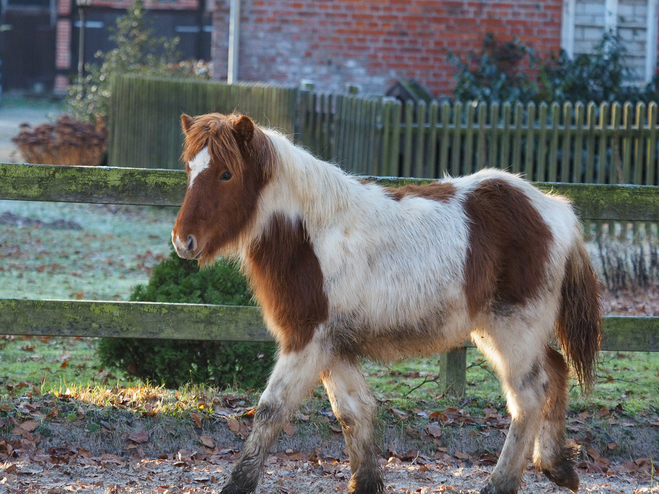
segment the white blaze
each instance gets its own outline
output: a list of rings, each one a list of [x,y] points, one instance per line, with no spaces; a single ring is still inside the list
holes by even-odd
[[[189,167],[189,188],[191,188],[196,177],[204,170],[208,168],[211,160],[211,158],[207,147],[205,147],[188,163]]]

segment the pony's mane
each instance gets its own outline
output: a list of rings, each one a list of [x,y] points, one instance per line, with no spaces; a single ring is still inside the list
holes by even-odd
[[[294,143],[285,135],[273,129],[263,128],[263,132],[272,147],[273,152],[276,157],[276,175],[283,178],[283,185],[295,190],[305,211],[305,220],[323,223],[338,211],[350,206],[354,200],[355,186],[359,189],[360,184],[356,179],[334,164],[317,158],[305,148]]]

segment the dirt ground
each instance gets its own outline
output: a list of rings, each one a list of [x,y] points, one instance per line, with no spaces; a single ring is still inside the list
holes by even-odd
[[[233,452],[196,458],[194,453],[184,451],[158,459],[133,457],[125,459],[112,455],[93,457],[89,454],[77,455],[76,461],[68,461],[67,450],[59,451],[58,463],[53,463],[51,454],[43,454],[41,461],[27,462],[6,462],[0,477],[0,492],[28,494],[100,493],[107,494],[179,493],[183,494],[219,492],[237,457]],[[472,465],[456,460],[438,460],[434,458],[418,457],[411,461],[402,461],[397,458],[382,460],[387,493],[416,493],[425,494],[445,492],[476,493],[484,486],[493,466]],[[346,491],[350,472],[349,463],[328,458],[309,458],[295,459],[297,452],[289,455],[281,453],[268,459],[258,494],[275,494],[340,493]],[[632,494],[659,493],[659,488],[646,471],[633,474],[623,473],[617,474],[581,473],[581,492],[604,494]],[[522,492],[530,494],[551,493],[569,493],[567,489],[558,488],[530,467],[526,472]]]

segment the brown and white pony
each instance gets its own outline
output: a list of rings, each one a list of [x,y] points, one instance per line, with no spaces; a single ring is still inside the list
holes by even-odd
[[[573,209],[565,198],[543,194],[526,181],[499,170],[484,170],[468,177],[446,179],[428,185],[385,188],[358,180],[331,164],[319,160],[275,131],[258,127],[247,116],[211,114],[195,117],[181,116],[186,137],[183,157],[188,175],[188,189],[171,236],[179,256],[206,264],[223,255],[238,256],[281,352],[255,412],[253,430],[222,493],[246,493],[255,491],[269,448],[301,401],[321,379],[344,433],[352,471],[349,493],[382,493],[384,481],[378,463],[373,427],[376,403],[360,370],[359,357],[384,361],[449,351],[470,337],[495,368],[503,384],[512,421],[499,461],[482,493],[505,494],[518,492],[527,456],[533,451],[534,464],[557,484],[578,491],[579,481],[564,434],[568,367],[562,355],[548,344],[555,334],[583,386],[592,385],[600,334],[598,287]]]

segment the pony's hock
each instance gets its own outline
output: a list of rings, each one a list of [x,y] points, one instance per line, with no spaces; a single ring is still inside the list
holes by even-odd
[[[548,345],[555,334],[584,388],[594,380],[594,362],[600,339],[600,313],[597,284],[581,235],[580,225],[569,202],[560,196],[545,195],[524,180],[501,171],[485,170],[470,176],[392,189],[351,177],[335,166],[317,159],[275,131],[258,127],[247,116],[211,114],[196,117],[182,116],[188,188],[171,236],[179,255],[207,264],[222,254],[239,257],[271,333],[279,343],[281,353],[258,405],[252,433],[223,492],[251,492],[256,488],[268,450],[298,404],[320,380],[325,385],[334,413],[342,425],[352,470],[350,493],[377,493],[383,490],[373,431],[376,403],[360,370],[359,357],[387,360],[446,352],[470,338],[492,364],[502,380],[512,421],[499,461],[482,493],[509,494],[519,490],[527,455],[556,484],[578,490],[578,477],[564,439],[568,367],[563,355]]]

